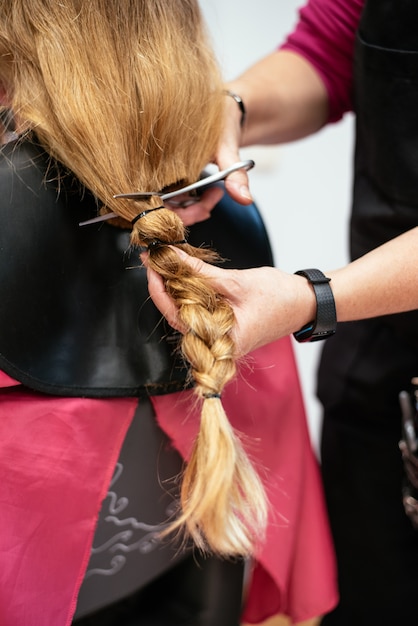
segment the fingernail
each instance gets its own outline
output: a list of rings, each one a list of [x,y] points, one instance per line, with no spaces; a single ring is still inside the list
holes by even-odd
[[[248,199],[252,200],[252,196],[247,186],[241,186],[239,189],[240,194],[244,197]]]

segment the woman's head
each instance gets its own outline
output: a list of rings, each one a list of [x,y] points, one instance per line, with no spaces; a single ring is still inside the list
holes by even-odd
[[[222,89],[220,75],[205,33],[197,2],[190,0],[40,0],[0,0],[0,81],[6,89],[8,99],[21,128],[33,130],[49,152],[71,169],[84,184],[111,210],[124,213],[128,218],[136,212],[132,202],[112,199],[114,193],[136,190],[158,190],[178,182],[193,182],[214,153],[222,117]]]

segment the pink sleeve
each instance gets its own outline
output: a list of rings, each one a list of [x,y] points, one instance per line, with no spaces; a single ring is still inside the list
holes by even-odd
[[[294,32],[289,36],[281,48],[293,51],[304,57],[315,69],[323,80],[329,95],[329,122],[334,122],[340,119],[346,111],[352,110],[352,72],[354,40],[364,0],[311,0],[299,11],[299,21]]]

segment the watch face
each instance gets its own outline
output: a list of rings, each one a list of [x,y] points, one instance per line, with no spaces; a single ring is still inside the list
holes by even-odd
[[[313,330],[315,325],[315,322],[311,322],[296,332],[294,334],[295,339],[299,342],[303,342],[308,341],[312,338],[313,334]]]
[[[326,339],[334,335],[336,331],[334,330],[330,330],[328,331],[316,334],[313,334],[311,338],[310,339],[311,343],[313,341],[317,341],[321,340]]]
[[[333,329],[326,331],[315,333],[313,330],[314,323],[311,323],[301,329],[294,334],[295,339],[300,343],[305,342],[311,342],[323,340],[328,338],[334,335],[336,331]]]

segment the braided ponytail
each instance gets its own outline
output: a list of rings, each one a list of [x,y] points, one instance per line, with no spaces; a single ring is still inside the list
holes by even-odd
[[[181,513],[169,530],[185,527],[190,536],[199,548],[224,555],[248,555],[253,552],[255,544],[262,539],[267,517],[267,509],[263,487],[224,411],[221,399],[223,389],[236,373],[235,348],[230,333],[234,323],[234,314],[228,302],[213,290],[207,281],[185,264],[172,249],[159,240],[158,245],[152,245],[157,235],[168,232],[174,241],[182,241],[185,235],[184,225],[173,211],[162,209],[148,213],[135,224],[132,238],[134,242],[149,249],[149,265],[163,277],[168,292],[179,307],[179,316],[187,330],[181,341],[182,354],[189,364],[195,392],[201,403],[200,429],[183,476],[181,495]],[[212,262],[215,258],[213,252],[185,244],[179,244],[187,253]]]

